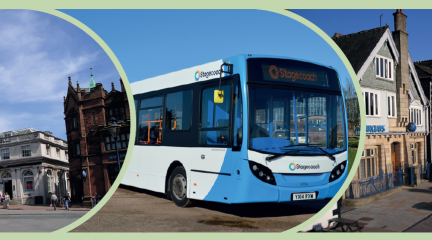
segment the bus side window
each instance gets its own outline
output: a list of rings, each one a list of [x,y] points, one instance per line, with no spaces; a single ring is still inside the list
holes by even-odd
[[[230,98],[225,98],[224,103],[214,103],[214,91],[218,87],[210,87],[212,88],[207,88],[202,91],[201,118],[201,127],[199,135],[199,144],[204,145],[227,145],[229,140],[229,122]],[[231,91],[229,84],[221,87],[225,96],[231,96],[230,89]]]
[[[166,113],[165,124],[166,130],[189,130],[191,125],[191,121],[192,95],[192,90],[183,91],[169,94],[167,94],[166,101]]]
[[[243,132],[242,111],[242,96],[240,86],[238,82],[235,86],[233,97],[233,128],[233,151],[238,151],[241,149],[242,143]]]
[[[141,100],[140,105],[138,124],[138,135],[137,133],[138,140],[138,144],[143,145],[161,145],[162,135],[163,107],[162,95],[155,97]]]

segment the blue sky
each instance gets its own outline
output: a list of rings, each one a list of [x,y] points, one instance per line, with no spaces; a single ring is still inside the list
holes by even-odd
[[[0,10],[0,96],[2,96],[0,122],[0,132],[15,130],[31,127],[43,131],[52,131],[55,136],[66,139],[63,109],[63,97],[67,92],[68,76],[71,76],[74,86],[78,80],[81,87],[88,87],[90,80],[90,68],[92,68],[95,81],[100,82],[110,90],[110,82],[114,82],[118,90],[120,85],[118,80],[120,77],[114,65],[104,51],[94,40],[81,30],[68,22],[52,15],[35,11],[23,10]]]
[[[383,10],[293,10],[291,11],[307,19],[319,27],[329,36],[333,36],[335,32],[343,34],[348,34],[370,29],[380,27],[380,15],[383,14],[381,18],[381,25],[384,26],[388,24],[391,31],[394,31],[394,18],[393,14],[397,9],[385,9]],[[404,14],[407,15],[407,32],[409,35],[409,51],[414,62],[415,61],[432,59],[432,49],[431,45],[432,33],[431,29],[432,17],[432,10],[420,10],[404,9]]]
[[[133,82],[187,68],[239,54],[261,54],[281,56],[287,56],[314,61],[333,66],[338,69],[343,79],[349,75],[343,64],[331,47],[314,32],[300,23],[285,16],[271,12],[256,10],[61,10],[82,22],[94,31],[104,40],[114,53],[122,65],[130,82]]]

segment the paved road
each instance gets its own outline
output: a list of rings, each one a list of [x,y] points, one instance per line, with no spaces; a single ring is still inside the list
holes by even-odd
[[[88,212],[89,209],[85,209],[79,208],[68,211],[61,209],[53,210],[53,208],[41,206],[12,205],[10,210],[0,209],[0,232],[51,232],[67,226],[81,217]]]
[[[432,232],[432,182],[427,182],[413,188],[404,188],[404,191],[383,199],[381,199],[370,204],[363,206],[344,212],[341,216],[344,218],[363,221],[368,223],[363,232],[400,232],[404,231],[411,232]]]
[[[84,224],[71,231],[74,232],[282,232],[294,227],[308,219],[326,205],[327,201],[316,202],[312,207],[310,203],[286,204],[253,204],[231,205],[198,201],[195,206],[186,208],[177,207],[173,202],[166,199],[165,195],[125,186],[121,186],[103,208]]]

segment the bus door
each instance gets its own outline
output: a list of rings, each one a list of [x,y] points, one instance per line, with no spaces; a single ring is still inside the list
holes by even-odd
[[[223,202],[223,197],[220,199],[210,199],[206,198],[214,186],[217,179],[219,178],[218,183],[223,178],[229,177],[235,164],[232,160],[232,151],[233,133],[231,132],[233,103],[233,79],[222,81],[221,89],[224,93],[224,98],[223,103],[214,103],[214,91],[219,89],[219,84],[209,85],[202,86],[200,92],[200,106],[199,112],[200,116],[198,128],[199,139],[198,137],[199,147],[192,148],[190,193],[189,194],[190,198],[211,200]]]

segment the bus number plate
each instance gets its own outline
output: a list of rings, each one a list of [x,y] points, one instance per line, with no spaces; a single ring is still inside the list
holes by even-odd
[[[293,195],[293,199],[292,199],[293,201],[306,200],[316,199],[316,194],[315,192],[312,192],[308,193],[294,193]]]

